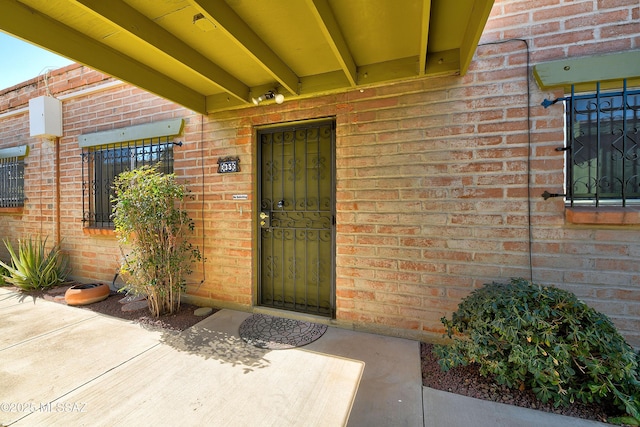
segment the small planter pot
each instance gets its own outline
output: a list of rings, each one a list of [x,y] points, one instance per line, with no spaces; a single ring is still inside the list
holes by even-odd
[[[75,285],[69,288],[65,293],[65,300],[68,305],[85,305],[104,300],[109,296],[110,292],[109,285],[93,283],[91,284],[85,284]]]

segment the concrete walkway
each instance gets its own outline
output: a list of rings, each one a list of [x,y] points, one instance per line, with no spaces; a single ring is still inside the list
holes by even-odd
[[[134,323],[47,301],[29,298],[0,287],[0,426],[176,426],[411,426],[597,426],[602,424],[468,398],[421,387],[419,344],[414,341],[331,328],[317,341],[298,349],[268,351],[247,345],[238,337],[238,326],[250,314],[223,309],[184,332],[178,333],[146,329]]]

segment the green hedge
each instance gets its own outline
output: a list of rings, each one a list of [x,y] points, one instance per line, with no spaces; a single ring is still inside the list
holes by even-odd
[[[450,345],[439,345],[434,348],[444,371],[459,365],[478,364],[481,375],[491,375],[498,383],[523,389],[531,389],[542,402],[552,401],[556,406],[567,405],[576,401],[611,404],[640,420],[640,373],[638,355],[619,333],[608,317],[588,306],[571,293],[552,286],[540,286],[523,279],[513,279],[510,284],[491,283],[475,291],[462,301],[450,320],[441,318],[448,335],[454,342]]]

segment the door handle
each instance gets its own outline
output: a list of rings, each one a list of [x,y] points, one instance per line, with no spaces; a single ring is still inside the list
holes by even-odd
[[[260,220],[260,224],[261,228],[270,228],[270,214],[266,212],[260,212],[259,216]]]

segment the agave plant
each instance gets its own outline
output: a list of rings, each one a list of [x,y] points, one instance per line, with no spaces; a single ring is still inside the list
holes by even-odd
[[[36,237],[36,239],[18,240],[18,249],[16,253],[10,242],[5,239],[4,243],[11,257],[11,266],[0,261],[0,265],[6,269],[9,274],[4,276],[5,281],[24,290],[45,289],[64,282],[69,271],[68,264],[68,258],[62,253],[59,245],[54,245],[47,253],[46,246],[47,238]]]
[[[9,272],[8,271],[4,266],[0,265],[0,286],[5,286],[6,284],[5,280],[5,276],[9,276]]]

